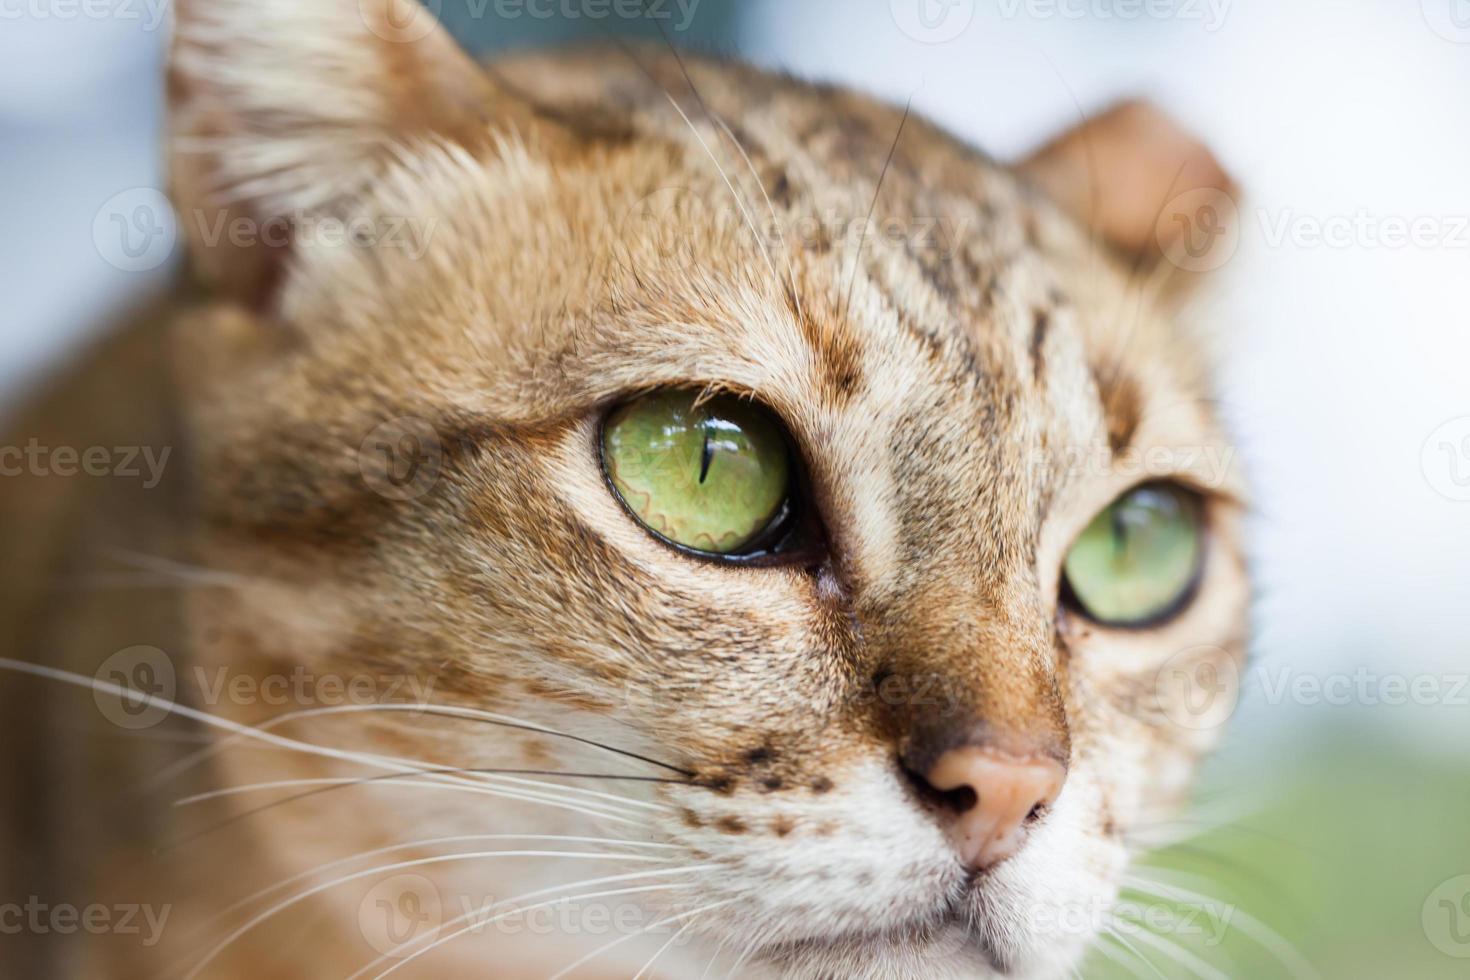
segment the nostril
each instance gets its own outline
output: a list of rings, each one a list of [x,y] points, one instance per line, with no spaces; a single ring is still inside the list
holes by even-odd
[[[1060,792],[1067,772],[1061,764],[1044,756],[1015,757],[978,746],[967,746],[945,752],[921,777],[910,773],[922,796],[947,813],[947,825],[963,864],[975,870],[984,870],[1013,855],[1020,847],[1029,828],[1041,818]]]
[[[975,789],[967,784],[949,789],[938,789],[922,775],[903,765],[902,769],[918,797],[929,806],[951,815],[963,814],[974,808],[978,803],[978,796]]]
[[[978,803],[978,796],[975,790],[967,786],[963,786],[952,790],[935,790],[934,792],[945,807],[958,814],[964,813],[974,808]]]

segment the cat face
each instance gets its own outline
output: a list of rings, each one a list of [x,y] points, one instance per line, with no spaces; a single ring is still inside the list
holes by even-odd
[[[705,960],[719,947],[784,976],[1063,976],[1105,922],[1133,839],[1180,797],[1220,718],[1197,713],[1199,671],[1226,678],[1241,655],[1246,584],[1237,543],[1238,491],[1194,342],[1169,320],[1168,264],[1143,254],[1131,269],[1092,230],[1138,249],[1136,214],[1079,224],[1064,211],[1088,177],[1064,139],[1018,176],[899,109],[739,68],[647,50],[510,60],[483,74],[437,33],[404,32],[374,4],[195,1],[182,8],[175,64],[176,198],[213,297],[186,324],[201,491],[200,551],[248,584],[194,598],[200,660],[256,675],[299,664],[433,679],[434,701],[525,723],[516,729],[409,711],[333,718],[336,743],[429,765],[594,773],[623,779],[557,782],[547,799],[382,796],[342,828],[353,802],[339,795],[261,815],[262,833],[299,859],[342,835],[384,845],[433,828],[607,834],[655,842],[692,876],[639,899],[697,940]],[[1106,612],[1078,543],[1103,513],[1120,548],[1130,511],[1107,510],[1118,499],[1171,501],[1195,543],[1169,600]],[[608,427],[642,409],[654,427],[741,425],[764,449],[737,444],[690,483],[681,451],[635,446],[648,487],[620,473]],[[694,485],[740,478],[741,454],[763,453],[775,476],[738,534],[687,538],[669,510],[738,506]],[[1104,161],[1145,141],[1117,137],[1162,122],[1133,106],[1072,137]],[[289,243],[202,241],[217,217],[285,228]],[[239,783],[271,778],[270,761],[225,757],[221,778]],[[547,872],[495,870],[496,893],[528,892]],[[441,892],[473,890],[486,871],[433,869]],[[1134,181],[1152,165],[1127,160],[1092,179]],[[355,231],[325,245],[310,234],[333,221]]]

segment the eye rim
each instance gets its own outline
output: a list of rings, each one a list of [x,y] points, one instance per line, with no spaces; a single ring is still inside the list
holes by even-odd
[[[805,461],[787,424],[780,414],[750,393],[721,386],[713,391],[749,402],[768,415],[779,433],[786,450],[790,481],[787,495],[770,521],[739,552],[725,553],[705,551],[675,541],[648,526],[631,507],[613,482],[607,460],[605,432],[609,420],[621,408],[640,398],[668,391],[706,391],[710,386],[671,383],[631,392],[609,400],[601,409],[594,435],[595,449],[603,483],[619,506],[640,530],[674,551],[699,561],[726,567],[816,567],[826,558],[826,537],[816,513]]]
[[[1128,620],[1111,620],[1100,617],[1091,612],[1075,591],[1065,570],[1066,558],[1077,541],[1075,537],[1064,554],[1060,573],[1059,604],[1065,612],[1078,616],[1099,627],[1118,632],[1142,632],[1159,629],[1180,618],[1193,605],[1200,594],[1211,551],[1213,534],[1208,495],[1198,488],[1180,480],[1165,477],[1145,480],[1129,486],[1118,493],[1088,521],[1088,526],[1100,514],[1136,492],[1151,488],[1162,488],[1173,491],[1189,502],[1196,519],[1198,547],[1194,565],[1189,578],[1173,600],[1159,611],[1143,618]]]

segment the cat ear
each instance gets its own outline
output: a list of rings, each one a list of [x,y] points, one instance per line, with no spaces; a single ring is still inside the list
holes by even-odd
[[[1145,102],[1124,102],[1060,135],[1027,158],[1018,169],[1062,207],[1128,257],[1145,263],[1164,258],[1187,270],[1201,273],[1220,266],[1232,255],[1239,235],[1236,185],[1208,149],[1160,111]]]
[[[485,132],[484,113],[490,99],[488,78],[417,0],[177,0],[169,73],[171,192],[198,272],[210,284],[253,304],[267,298],[302,217],[341,209],[374,178],[399,145],[415,138],[470,139]]]

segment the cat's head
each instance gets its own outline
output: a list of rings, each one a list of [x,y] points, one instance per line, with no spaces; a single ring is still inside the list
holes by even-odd
[[[595,773],[636,779],[462,777],[504,794],[346,789],[252,818],[302,862],[347,834],[383,843],[467,829],[632,837],[701,872],[639,896],[703,943],[799,975],[1061,975],[1105,921],[1134,838],[1180,797],[1222,714],[1197,677],[1226,678],[1242,653],[1247,587],[1237,537],[1239,491],[1196,341],[1171,321],[1179,274],[1160,254],[1191,229],[1158,219],[1172,199],[1204,200],[1227,185],[1209,155],[1148,109],[1132,105],[1082,125],[1015,170],[994,163],[915,116],[855,95],[727,65],[642,48],[516,59],[483,71],[403,0],[189,0],[181,5],[171,84],[175,198],[210,298],[184,327],[199,464],[202,557],[240,584],[194,597],[200,660],[250,675],[295,669],[419,678],[461,717],[401,711],[322,713],[322,740],[423,765]],[[438,887],[510,896],[548,871],[428,868]],[[269,763],[249,754],[221,765],[229,780],[263,779]],[[564,734],[508,728],[478,711]],[[321,760],[337,776],[373,770]]]

